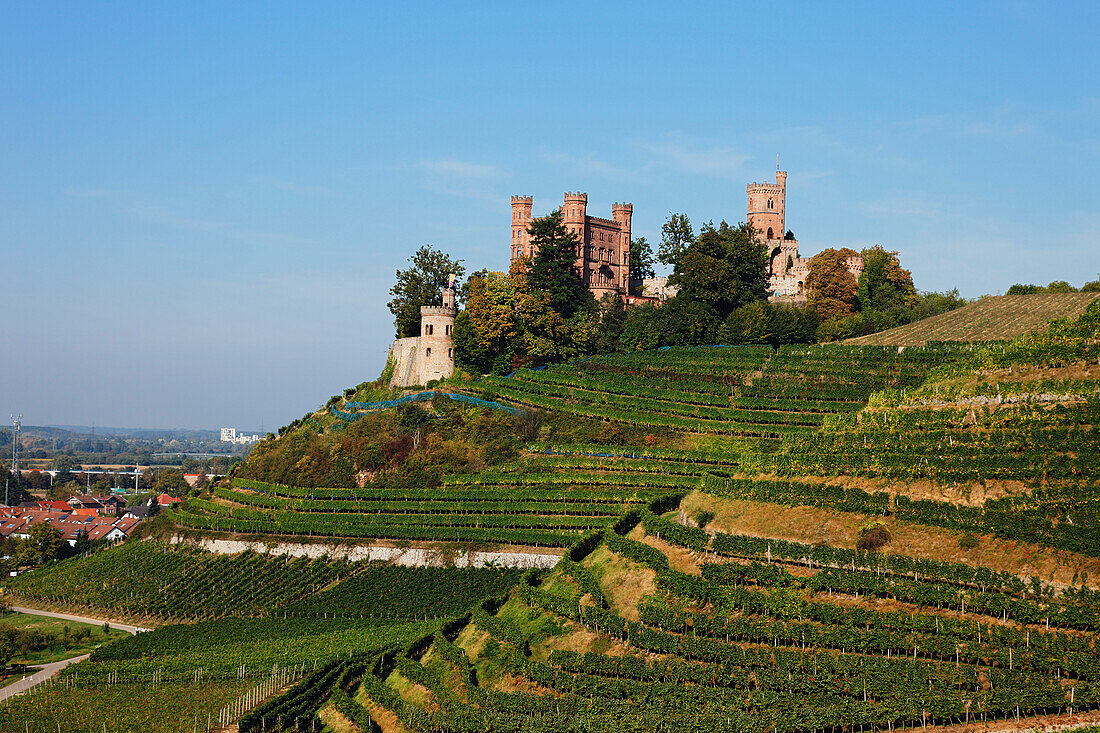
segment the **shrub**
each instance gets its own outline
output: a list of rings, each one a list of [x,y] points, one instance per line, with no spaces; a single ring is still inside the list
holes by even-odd
[[[700,510],[695,513],[693,517],[699,528],[704,528],[715,516],[714,512],[704,510]]]
[[[959,538],[959,548],[966,550],[970,550],[976,548],[980,542],[978,538],[973,532],[964,532]]]
[[[873,551],[878,550],[890,542],[891,538],[887,529],[881,522],[877,522],[862,527],[856,545],[857,549],[867,551]]]

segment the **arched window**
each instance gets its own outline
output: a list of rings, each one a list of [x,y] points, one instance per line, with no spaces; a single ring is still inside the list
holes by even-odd
[[[428,329],[428,335],[434,335],[434,326],[429,324]]]
[[[448,351],[448,358],[453,358],[453,348],[449,348]]]
[[[769,198],[767,203],[767,207],[770,209],[774,209],[774,203],[773,199]]]
[[[774,236],[773,230],[770,226],[767,231],[767,239],[771,240],[775,237]]]
[[[429,358],[431,357],[431,348],[429,347],[427,348],[426,349],[426,357]]]

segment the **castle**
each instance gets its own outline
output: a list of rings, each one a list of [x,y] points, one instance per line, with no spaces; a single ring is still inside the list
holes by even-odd
[[[587,215],[587,193],[565,193],[562,209],[564,227],[576,235],[578,243],[573,270],[598,300],[605,293],[627,294],[629,285],[632,203],[615,203],[612,207],[612,220]],[[521,258],[532,258],[538,251],[532,244],[527,230],[532,221],[533,198],[529,196],[511,196],[512,211],[511,264]]]
[[[396,339],[390,347],[390,358],[394,367],[389,386],[400,388],[416,385],[424,385],[433,380],[453,376],[455,366],[453,331],[455,318],[458,312],[456,304],[455,278],[452,274],[447,287],[442,290],[442,306],[421,306],[421,335]]]
[[[747,220],[760,233],[760,240],[768,246],[770,262],[768,266],[770,301],[798,304],[806,302],[805,285],[809,272],[809,258],[800,257],[798,242],[785,225],[786,171],[777,170],[775,183],[768,182],[747,184]],[[862,256],[851,256],[846,259],[847,268],[858,281],[864,265]]]

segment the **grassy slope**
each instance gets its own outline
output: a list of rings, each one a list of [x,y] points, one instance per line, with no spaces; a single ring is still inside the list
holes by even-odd
[[[1067,293],[1000,296],[990,296],[953,311],[924,319],[907,325],[870,335],[846,340],[847,344],[912,346],[923,345],[930,341],[969,341],[974,342],[1011,339],[1042,328],[1050,321],[1057,318],[1074,318],[1080,315],[1093,300],[1100,297],[1099,293]]]

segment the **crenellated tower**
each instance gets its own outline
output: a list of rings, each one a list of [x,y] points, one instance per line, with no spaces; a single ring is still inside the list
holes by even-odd
[[[782,240],[786,231],[785,216],[786,171],[776,171],[776,183],[765,182],[761,183],[754,182],[747,185],[747,219],[760,233],[761,240]]]
[[[515,260],[522,256],[530,256],[529,236],[526,229],[530,226],[533,201],[533,196],[511,196],[512,212],[512,222],[511,259]]]

